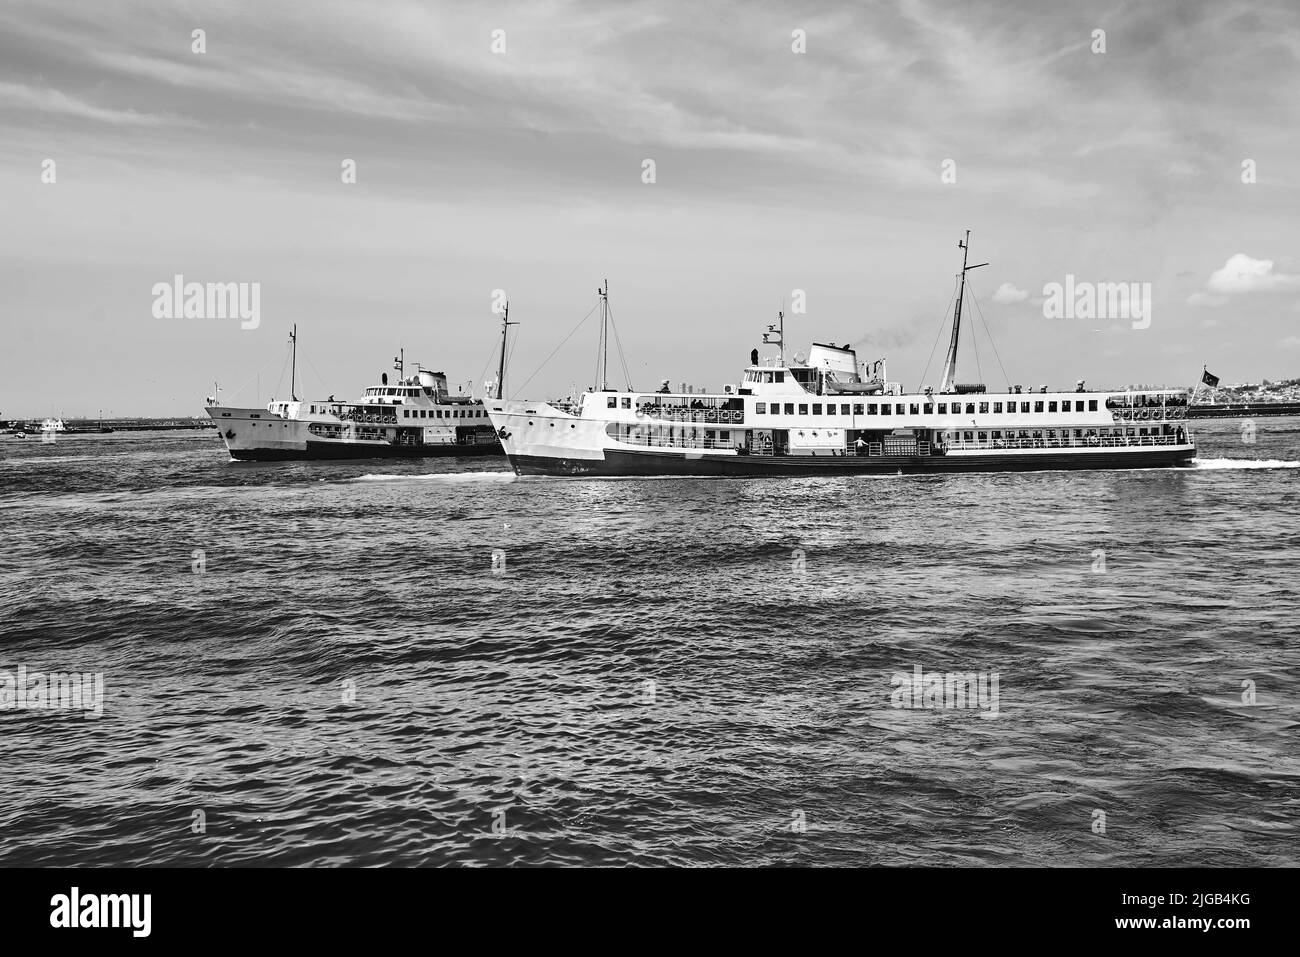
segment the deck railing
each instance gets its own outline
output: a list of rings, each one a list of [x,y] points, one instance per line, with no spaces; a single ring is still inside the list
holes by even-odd
[[[942,446],[949,450],[990,450],[1060,448],[1135,447],[1186,444],[1186,436],[1181,441],[1178,436],[1103,436],[1056,438],[1008,438],[983,441],[945,441]]]

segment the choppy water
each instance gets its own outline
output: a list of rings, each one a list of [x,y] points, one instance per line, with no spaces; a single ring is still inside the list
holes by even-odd
[[[1300,530],[1300,420],[1259,420],[1253,446],[1231,421],[1198,423],[1203,462],[1187,471],[753,480],[517,480],[498,462],[459,474],[446,462],[231,464],[212,432],[0,440],[0,669],[103,673],[103,716],[52,710],[1,710],[7,785],[0,792],[0,864],[1198,864],[1296,864],[1300,857],[1300,664],[1296,623]],[[891,675],[924,671],[998,673],[998,712],[891,708]]]

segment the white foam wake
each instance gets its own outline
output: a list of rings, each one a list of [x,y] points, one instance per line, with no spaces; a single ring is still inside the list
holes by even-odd
[[[486,471],[479,472],[430,473],[424,474],[366,474],[356,477],[352,481],[370,481],[374,482],[389,481],[409,481],[420,480],[443,481],[495,481],[508,482],[517,479],[516,473],[505,471]]]
[[[1206,459],[1198,458],[1193,461],[1193,468],[1203,470],[1242,469],[1271,469],[1300,468],[1300,461],[1293,461],[1269,459],[1222,458]]]

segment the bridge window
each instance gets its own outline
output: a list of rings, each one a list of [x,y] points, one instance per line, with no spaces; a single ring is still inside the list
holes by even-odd
[[[784,414],[789,415],[794,415],[794,403],[786,403],[784,406]]]
[[[1030,413],[1030,406],[1029,402],[1020,402],[1020,413]]]
[[[618,407],[617,397],[609,396],[607,399],[607,408],[613,409]]]
[[[966,403],[966,414],[975,414],[975,403]]]
[[[910,415],[919,415],[919,404],[910,404]]]
[[[993,414],[999,414],[1003,412],[1003,403],[999,402],[993,404]]]
[[[878,404],[873,402],[867,404],[866,413],[868,415],[876,415],[878,412]]]
[[[1036,401],[1034,404],[1034,413],[1043,413],[1044,404],[1042,401]]]
[[[882,415],[890,415],[892,410],[891,404],[886,403],[882,403],[880,411]]]
[[[762,402],[758,402],[755,406],[755,410],[756,414],[765,414],[766,408],[766,403]],[[775,403],[774,408],[775,410]]]
[[[937,409],[938,414],[942,415],[946,415],[948,411],[948,407],[947,403],[939,403]]]
[[[849,404],[840,404],[840,414],[846,416],[850,414],[850,408]]]
[[[1098,401],[1094,399],[1088,401],[1088,411],[1092,411],[1094,412],[1098,410]]]
[[[812,405],[812,415],[822,415],[822,404],[816,403]]]
[[[800,415],[808,415],[808,404],[799,404],[798,411]]]
[[[905,414],[905,404],[901,403],[897,403],[895,406],[895,413],[899,415]]]
[[[1058,404],[1055,400],[1048,403],[1048,411],[1053,413],[1058,411]]]
[[[982,415],[988,413],[989,409],[989,402],[983,402],[979,404],[979,411]]]
[[[1084,402],[1081,400],[1074,402],[1074,411],[1079,412],[1084,412]]]
[[[779,384],[784,382],[784,370],[780,371],[775,371],[775,382]]]
[[[864,408],[863,404],[853,404],[853,415],[860,415],[864,414]]]
[[[981,430],[978,434],[978,441],[981,443],[987,443],[988,439],[988,433]]]
[[[621,400],[621,408],[626,409],[631,409],[631,397],[622,397]]]
[[[970,431],[964,431],[963,434],[963,440],[966,442],[972,442],[974,433]]]

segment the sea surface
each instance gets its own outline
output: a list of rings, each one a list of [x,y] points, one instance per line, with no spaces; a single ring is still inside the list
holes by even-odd
[[[1300,419],[1257,419],[1252,437],[1235,420],[1194,422],[1201,458],[1188,470],[785,479],[516,479],[502,460],[259,464],[231,463],[214,431],[0,439],[0,695],[6,785],[0,790],[0,865],[1297,865],[1300,856]],[[19,670],[100,675],[99,709],[16,708]],[[913,700],[900,681],[921,674],[978,674],[985,696],[962,702],[942,692]]]

